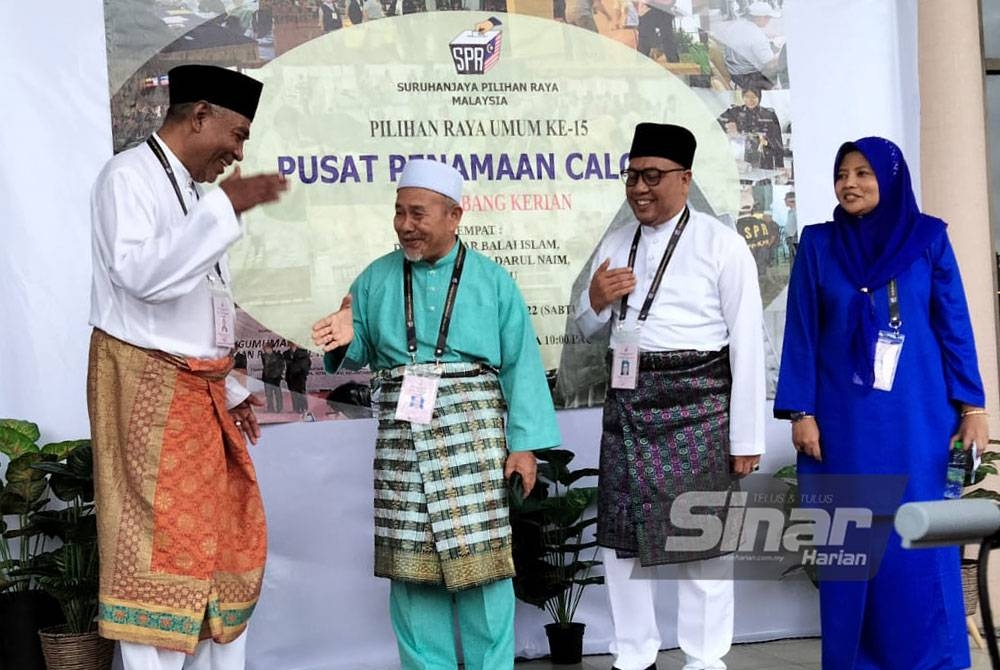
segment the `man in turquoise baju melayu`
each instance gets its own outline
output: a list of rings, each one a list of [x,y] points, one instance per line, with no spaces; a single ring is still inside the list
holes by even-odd
[[[374,261],[357,278],[338,310],[313,326],[313,340],[326,351],[326,368],[371,366],[379,404],[379,425],[375,463],[375,575],[390,578],[390,612],[403,670],[455,670],[458,666],[453,621],[457,609],[465,669],[500,670],[514,666],[514,614],[513,571],[505,478],[520,472],[527,492],[535,484],[536,462],[532,450],[558,446],[560,438],[533,327],[518,288],[506,270],[458,240],[462,178],[455,169],[435,161],[416,159],[408,162],[398,182],[394,224],[401,248]]]

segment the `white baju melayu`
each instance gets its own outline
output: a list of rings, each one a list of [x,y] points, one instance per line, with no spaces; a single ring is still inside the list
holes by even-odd
[[[732,377],[730,408],[730,454],[755,455],[764,453],[765,388],[762,308],[755,263],[746,243],[737,233],[714,218],[692,209],[687,227],[682,234],[640,334],[640,351],[698,350],[719,351],[728,345]],[[731,562],[724,557],[678,564],[678,642],[687,659],[685,670],[725,669],[722,657],[728,652],[732,642],[734,605]],[[661,640],[654,613],[654,580],[630,577],[639,566],[635,558],[620,559],[614,549],[601,549],[615,634],[610,650],[618,670],[643,670],[655,662]],[[626,323],[633,326],[670,238],[680,217],[680,213],[660,226],[643,226],[633,269],[637,287],[630,293]],[[610,258],[609,268],[626,267],[632,241],[639,223],[635,222],[607,234],[592,260],[591,277],[604,260]],[[596,314],[590,305],[589,282],[574,306],[574,316],[583,333],[590,336],[618,317],[619,301]]]
[[[227,248],[243,236],[242,225],[224,191],[216,188],[202,198],[187,169],[158,136],[154,134],[173,171],[189,213],[185,216],[167,175],[151,149],[144,143],[115,156],[103,167],[92,193],[92,246],[93,272],[90,324],[110,335],[136,346],[191,358],[216,359],[229,355],[230,350],[216,345],[212,297],[213,289],[228,292],[231,298]],[[231,376],[226,379],[228,405],[233,408],[250,394]]]
[[[143,143],[112,158],[99,175],[92,194],[92,242],[93,274],[90,325],[132,345],[192,358],[217,359],[231,354],[228,348],[216,346],[212,289],[231,293],[226,249],[243,235],[242,225],[225,193],[219,188],[201,197],[186,168],[159,137],[154,135],[173,170],[188,210],[186,217],[167,175],[149,146]],[[194,655],[128,642],[119,642],[123,670],[243,670],[245,666],[245,633],[225,646],[209,640],[200,642]],[[232,375],[226,378],[227,404],[232,409],[250,394]]]

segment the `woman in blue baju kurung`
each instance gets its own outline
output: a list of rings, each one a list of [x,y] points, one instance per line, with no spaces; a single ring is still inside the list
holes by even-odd
[[[827,475],[899,476],[901,501],[887,505],[872,498],[876,526],[882,525],[889,540],[877,574],[849,582],[820,567],[823,670],[951,670],[970,666],[956,548],[905,550],[891,527],[891,515],[902,502],[943,498],[949,449],[956,439],[985,448],[988,439],[982,387],[967,307],[957,264],[942,221],[918,212],[906,164],[897,146],[881,138],[865,138],[842,146],[834,164],[837,201],[833,222],[805,227],[789,284],[787,318],[774,415],[793,420],[793,442],[797,448],[800,491],[806,500],[821,500]],[[893,279],[898,289],[898,333],[904,337],[895,374],[875,362],[893,349],[889,286]],[[879,484],[849,477],[857,490],[883,493]]]

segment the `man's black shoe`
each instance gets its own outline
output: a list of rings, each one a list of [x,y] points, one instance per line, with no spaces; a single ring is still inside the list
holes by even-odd
[[[657,670],[656,665],[657,664],[653,663],[644,670]],[[611,670],[617,670],[619,669],[613,666]]]

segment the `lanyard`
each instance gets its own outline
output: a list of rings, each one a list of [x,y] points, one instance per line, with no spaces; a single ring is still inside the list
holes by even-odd
[[[897,335],[902,325],[901,312],[899,304],[898,285],[894,277],[889,282],[887,286],[888,305],[889,313],[889,325]],[[869,294],[869,300],[874,301],[874,296],[866,286],[860,289],[864,293]]]
[[[896,280],[893,277],[890,281],[887,288],[889,308],[889,313],[890,317],[889,322],[890,327],[898,334],[902,324],[901,313],[899,304],[898,287]]]
[[[165,154],[153,136],[150,136],[146,142],[163,168],[172,186],[185,217],[189,213],[173,170],[170,165]],[[225,280],[223,279],[219,262],[216,262],[214,268],[220,280],[225,284]],[[194,188],[195,198],[199,199],[197,189]]]
[[[463,243],[459,241],[459,246],[452,275],[450,281],[442,316],[435,351],[435,358],[438,362],[444,352],[452,314],[466,254],[466,249]],[[407,349],[413,362],[416,362],[417,344],[413,299],[412,278],[412,265],[409,260],[404,260],[404,300],[407,337]]]
[[[645,321],[650,310],[666,269],[671,259],[681,235],[686,227],[690,216],[689,208],[686,206],[672,234],[649,289],[648,293],[638,316],[638,321]],[[632,242],[628,259],[628,266],[630,270],[634,268],[634,264],[642,229],[642,224],[637,229]],[[622,296],[619,312],[619,321],[624,321],[626,317],[628,296]]]
[[[147,140],[147,144],[151,149],[163,168],[169,179],[180,204],[183,213],[187,216],[188,212],[179,186],[176,180],[174,172],[169,163],[162,149],[156,141],[151,135]]]

